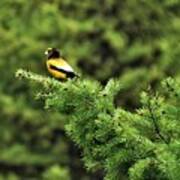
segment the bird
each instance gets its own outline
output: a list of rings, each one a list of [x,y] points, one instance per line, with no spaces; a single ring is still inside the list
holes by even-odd
[[[47,48],[47,50],[45,52],[46,58],[47,56],[46,64],[48,72],[55,78],[59,80],[66,80],[74,78],[79,76],[67,62],[61,55],[61,51],[56,48],[52,47],[54,48]]]

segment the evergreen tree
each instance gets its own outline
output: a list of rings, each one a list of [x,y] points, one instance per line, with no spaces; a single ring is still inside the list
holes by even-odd
[[[29,84],[19,81],[14,78],[14,72],[19,68],[24,68],[40,74],[45,75],[46,71],[43,53],[46,48],[53,46],[61,49],[65,57],[76,70],[81,73],[84,78],[89,78],[97,80],[104,86],[111,77],[118,77],[119,84],[123,84],[123,88],[115,99],[116,105],[134,111],[135,107],[139,107],[139,93],[149,85],[151,84],[152,89],[158,89],[160,80],[168,76],[179,77],[179,70],[180,66],[179,55],[180,51],[179,40],[180,35],[179,12],[180,4],[178,0],[166,0],[162,1],[158,0],[139,1],[131,0],[122,1],[116,0],[108,0],[98,1],[86,0],[82,1],[78,0],[33,0],[29,1],[23,0],[0,0],[0,67],[1,71],[0,82],[0,125],[1,129],[0,138],[0,178],[3,179],[49,178],[58,172],[63,171],[61,176],[74,179],[100,179],[102,173],[94,174],[89,174],[85,172],[80,161],[80,153],[70,140],[66,137],[64,127],[64,122],[68,121],[66,116],[53,111],[47,111],[43,110],[41,101],[34,101],[33,94],[36,90],[37,86],[33,84]]]
[[[162,92],[153,94],[144,92],[141,95],[141,99],[142,107],[133,112],[130,112],[114,105],[114,97],[123,86],[118,80],[110,80],[104,88],[96,82],[81,79],[62,83],[53,79],[40,76],[23,70],[18,70],[17,77],[26,78],[39,83],[45,87],[36,97],[45,99],[45,107],[53,109],[68,117],[65,127],[67,133],[71,138],[83,151],[83,160],[87,169],[96,171],[101,168],[105,173],[105,179],[110,180],[124,179],[137,180],[143,179],[146,180],[154,179],[161,180],[177,180],[180,175],[180,166],[179,162],[180,158],[180,136],[179,125],[180,111],[179,107],[180,89],[180,81],[169,78],[162,82]]]

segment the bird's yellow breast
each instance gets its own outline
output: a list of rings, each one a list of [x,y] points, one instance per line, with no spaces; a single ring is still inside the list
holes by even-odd
[[[63,80],[67,79],[67,76],[65,72],[61,72],[51,68],[51,66],[58,67],[62,67],[62,70],[64,66],[67,66],[66,60],[65,62],[63,59],[51,59],[46,61],[47,68],[50,74],[54,77],[58,79],[65,79]]]

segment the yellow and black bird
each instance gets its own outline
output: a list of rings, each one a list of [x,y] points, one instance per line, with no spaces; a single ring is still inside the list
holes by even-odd
[[[47,68],[50,74],[57,79],[62,80],[68,80],[66,79],[71,78],[78,77],[78,76],[74,71],[72,67],[62,58],[61,53],[58,49],[54,48],[48,48],[45,52],[46,57],[47,55],[47,60],[46,62]]]

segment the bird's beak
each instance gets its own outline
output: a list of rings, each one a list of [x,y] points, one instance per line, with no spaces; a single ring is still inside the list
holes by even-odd
[[[43,54],[48,55],[48,51],[44,51],[46,52]]]

